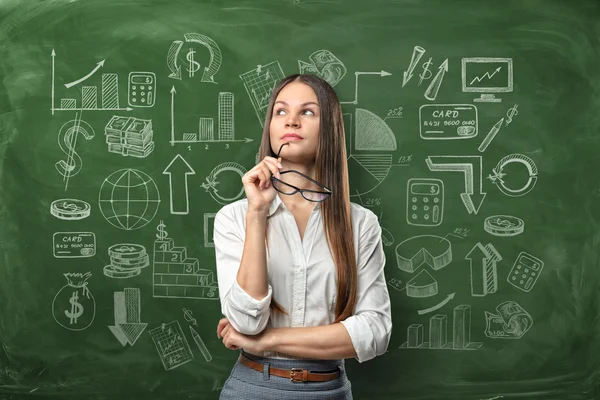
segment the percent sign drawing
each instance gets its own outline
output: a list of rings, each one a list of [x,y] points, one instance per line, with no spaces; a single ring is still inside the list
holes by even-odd
[[[67,155],[66,160],[60,160],[54,164],[58,172],[62,175],[65,182],[65,191],[67,190],[69,178],[79,173],[83,165],[83,161],[75,149],[79,133],[87,140],[91,140],[95,135],[93,128],[86,122],[78,118],[76,113],[76,118],[64,124],[61,128],[58,135],[58,143],[60,148]]]

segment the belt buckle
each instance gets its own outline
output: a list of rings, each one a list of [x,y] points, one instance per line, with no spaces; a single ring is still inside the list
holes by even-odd
[[[304,382],[304,380],[302,379],[297,380],[295,376],[297,374],[295,373],[300,373],[302,376],[303,379],[303,374],[302,375],[303,369],[301,368],[291,368],[290,371],[290,378],[291,382]]]

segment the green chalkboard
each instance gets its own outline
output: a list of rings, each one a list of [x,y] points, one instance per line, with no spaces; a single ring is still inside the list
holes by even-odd
[[[212,236],[214,215],[221,207],[244,197],[240,176],[255,165],[267,98],[278,79],[296,72],[315,73],[331,82],[343,104],[352,202],[371,208],[381,220],[393,317],[393,334],[387,353],[364,364],[346,360],[356,399],[600,399],[600,274],[599,251],[600,5],[596,0],[457,1],[311,1],[7,0],[0,6],[0,397],[15,399],[25,395],[61,399],[216,399],[239,353],[226,349],[215,334],[220,310]]]

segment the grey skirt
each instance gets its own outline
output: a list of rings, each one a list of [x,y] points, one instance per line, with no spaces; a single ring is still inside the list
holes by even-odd
[[[242,348],[241,354],[250,359],[265,365],[265,371],[269,370],[267,364],[272,367],[285,369],[298,368],[308,369],[314,372],[334,370],[339,367],[340,374],[338,378],[325,382],[292,382],[290,379],[259,372],[241,363],[238,358],[229,377],[225,382],[220,395],[220,400],[241,400],[246,399],[259,400],[293,400],[297,399],[308,400],[321,400],[325,399],[338,400],[352,400],[351,384],[346,375],[344,360],[293,360],[260,357],[246,352]]]

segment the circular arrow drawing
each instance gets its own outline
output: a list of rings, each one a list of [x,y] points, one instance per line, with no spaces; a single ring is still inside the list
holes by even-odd
[[[511,154],[501,159],[493,170],[493,175],[488,175],[488,179],[490,179],[492,183],[496,184],[501,192],[508,196],[515,197],[524,195],[530,192],[537,182],[537,177],[538,171],[534,161],[530,158],[522,154]],[[512,189],[507,187],[503,179],[501,179],[507,175],[503,171],[506,166],[506,165],[513,163],[519,163],[525,166],[528,172],[528,179],[523,187],[516,189]]]
[[[240,178],[241,179],[247,171],[244,167],[237,163],[233,162],[226,162],[215,167],[206,178],[206,183],[201,184],[201,187],[210,193],[211,197],[219,203],[224,205],[237,200],[241,197],[244,192],[243,186],[235,196],[229,198],[219,195],[216,185],[220,183],[217,179],[217,175],[222,172],[229,171],[233,171],[239,174]]]
[[[184,35],[186,42],[191,42],[198,43],[204,46],[209,50],[210,58],[208,66],[204,68],[204,71],[201,80],[202,82],[215,83],[214,76],[219,71],[222,61],[222,55],[219,47],[216,42],[206,35],[195,33],[186,33]],[[167,63],[168,67],[171,71],[170,78],[181,80],[181,66],[177,65],[177,59],[183,44],[183,41],[177,40],[172,42],[167,54]]]

